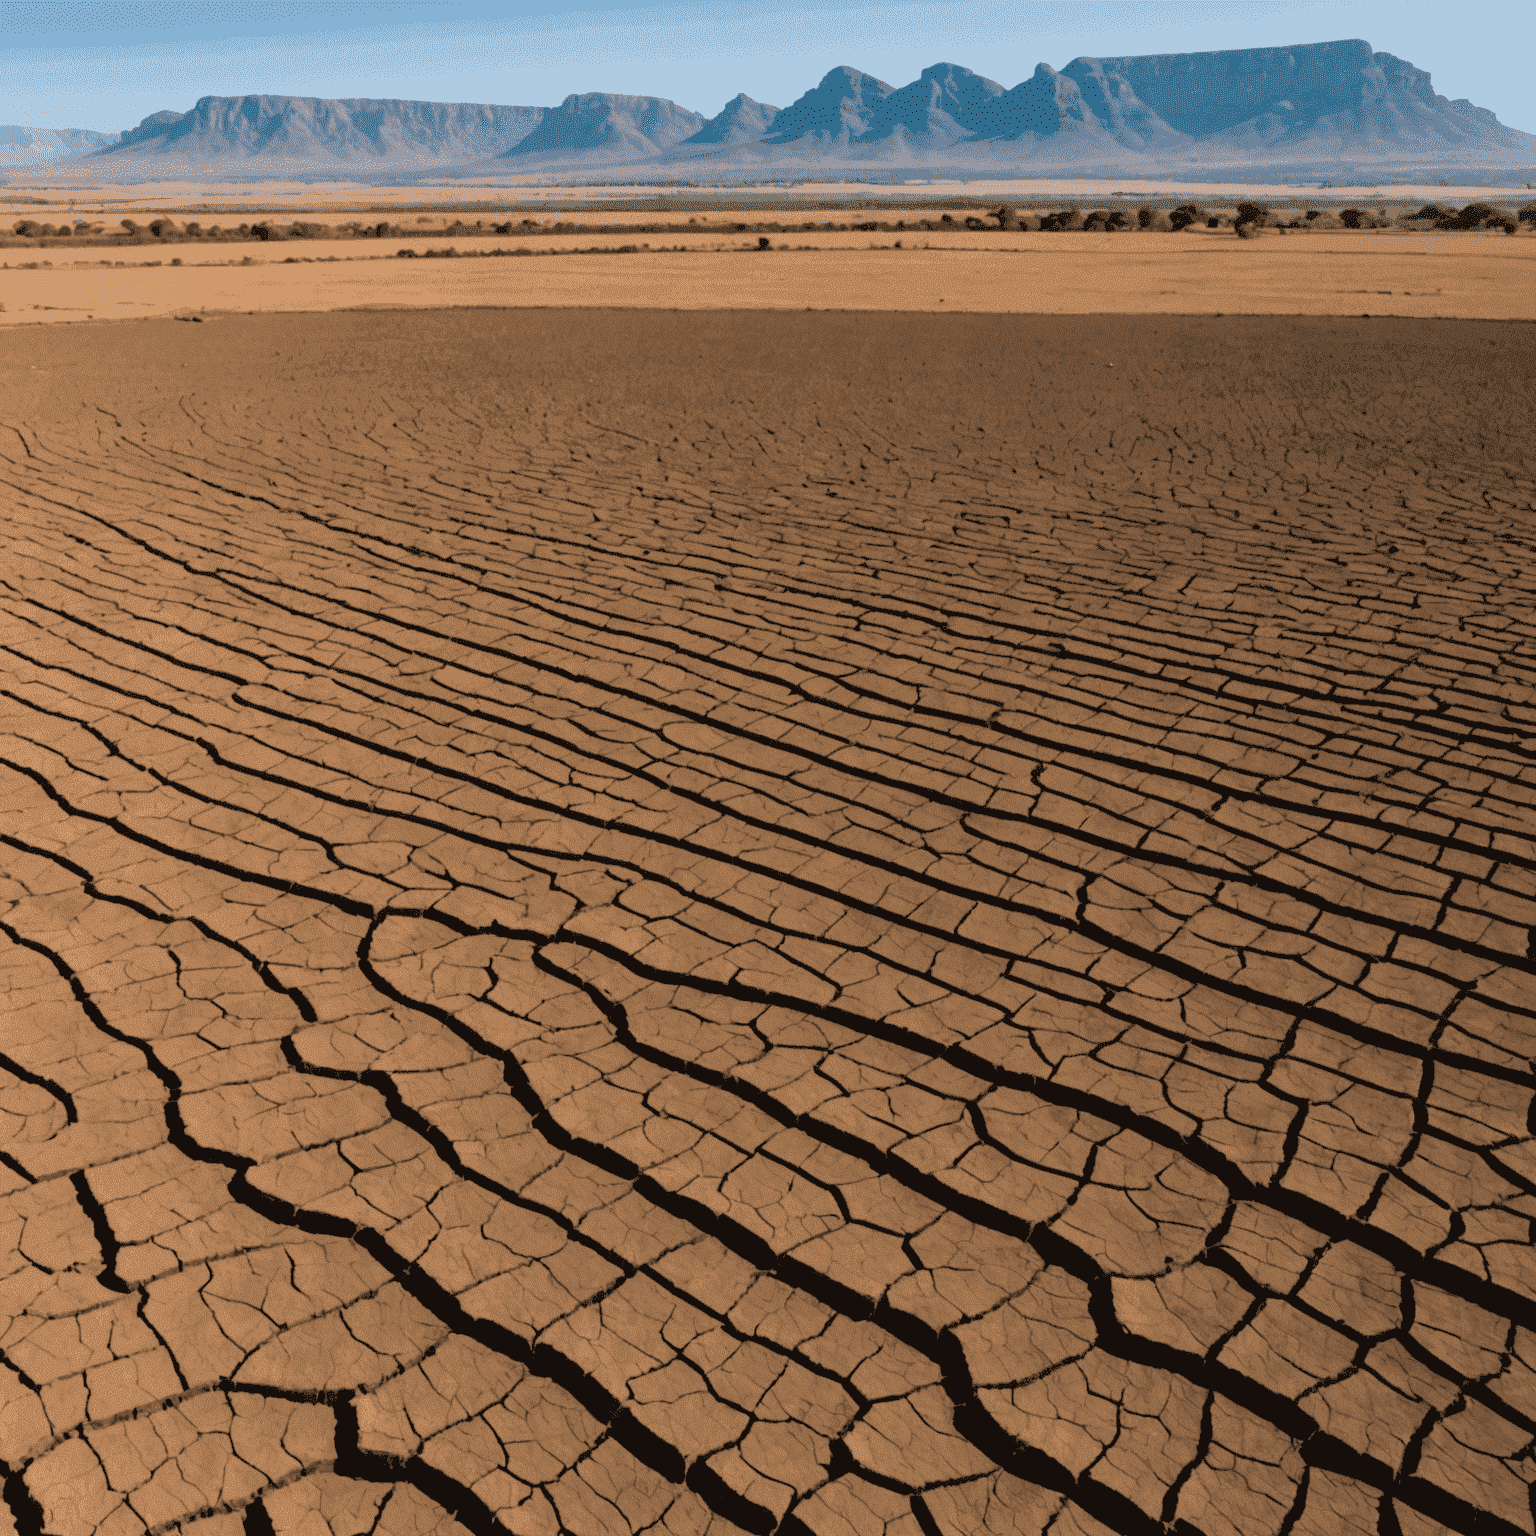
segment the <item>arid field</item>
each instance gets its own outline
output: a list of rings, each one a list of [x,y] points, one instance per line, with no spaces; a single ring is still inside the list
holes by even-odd
[[[1536,461],[1536,327],[1507,319],[736,311],[682,307],[259,314],[8,329],[0,355],[0,952],[6,995],[0,1022],[0,1536],[732,1536],[1480,1536],[1536,1533]],[[555,270],[555,261],[392,265],[402,273]],[[714,252],[716,266],[796,259]]]
[[[959,228],[942,233],[847,225],[761,235],[746,223],[610,233],[571,223],[562,234],[452,234],[436,229],[375,239],[248,240],[68,248],[36,245],[0,252],[0,329],[130,319],[387,309],[586,307],[697,310],[839,310],[1060,314],[1392,315],[1425,318],[1536,320],[1536,233],[1265,229],[1258,240],[1240,240],[1231,227],[1171,233],[1019,232]]]

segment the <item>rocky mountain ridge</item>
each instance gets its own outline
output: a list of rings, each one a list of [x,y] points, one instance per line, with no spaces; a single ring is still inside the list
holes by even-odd
[[[558,173],[614,165],[662,164],[727,175],[771,167],[940,165],[1031,174],[1066,168],[1082,174],[1167,174],[1220,165],[1292,172],[1343,165],[1536,165],[1536,136],[1505,125],[1488,109],[1435,93],[1428,72],[1357,39],[1280,48],[1076,59],[1059,71],[1044,63],[1011,89],[959,64],[939,62],[899,89],[850,65],[838,66],[782,111],[740,94],[711,120],[666,98],[605,93],[572,94],[556,107],[256,96],[202,98],[189,113],[159,112],[120,136],[85,150],[98,166],[152,158],[224,165],[395,168],[516,163],[524,169]]]
[[[75,159],[104,148],[116,141],[120,136],[87,129],[52,129],[28,127],[20,125],[0,125],[0,167],[44,165]]]
[[[203,97],[185,114],[168,111],[153,114],[98,153],[131,158],[164,157],[205,164],[225,159],[328,163],[431,164],[478,160],[504,153],[535,131],[546,112],[541,107],[374,99],[327,99],[272,95],[249,95],[237,97]]]

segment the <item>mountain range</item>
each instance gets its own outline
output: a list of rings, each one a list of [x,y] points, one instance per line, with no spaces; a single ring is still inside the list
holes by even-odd
[[[115,142],[121,136],[83,129],[54,130],[13,125],[0,125],[0,167],[39,165],[47,165],[88,155]]]
[[[88,158],[93,172],[148,175],[150,160],[258,172],[475,169],[548,173],[663,164],[711,180],[786,168],[936,166],[1036,174],[1057,168],[1082,174],[1166,174],[1225,167],[1282,172],[1536,166],[1536,136],[1503,124],[1487,109],[1435,93],[1429,73],[1360,39],[1290,47],[1074,60],[1059,72],[1045,63],[1012,89],[958,64],[938,63],[900,89],[850,66],[838,66],[784,110],[738,94],[712,119],[663,98],[597,93],[571,95],[556,107],[268,96],[204,97],[188,113],[158,112],[121,135],[0,128],[0,163],[16,165]]]

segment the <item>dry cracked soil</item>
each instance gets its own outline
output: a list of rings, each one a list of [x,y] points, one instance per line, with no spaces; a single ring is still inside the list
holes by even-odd
[[[1532,619],[1536,328],[1456,321],[549,312],[264,316],[14,334],[0,363],[0,986],[0,1436],[6,1536],[493,1536],[1044,1536],[1532,1535],[1535,1425],[1536,637]]]

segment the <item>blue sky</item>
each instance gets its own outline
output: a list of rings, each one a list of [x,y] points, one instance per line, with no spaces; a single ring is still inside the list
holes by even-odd
[[[1491,108],[1511,125],[1536,132],[1530,61],[1536,35],[1536,5],[1524,3],[1424,3],[1414,0],[886,0],[368,0],[0,0],[0,123],[119,130],[164,107],[185,111],[200,95],[258,92],[553,105],[571,91],[600,90],[663,95],[711,115],[739,90],[784,107],[835,64],[852,64],[900,86],[940,59],[965,64],[1012,87],[1043,60],[1060,67],[1076,56],[1267,46],[1359,36],[1432,72],[1437,91]]]

